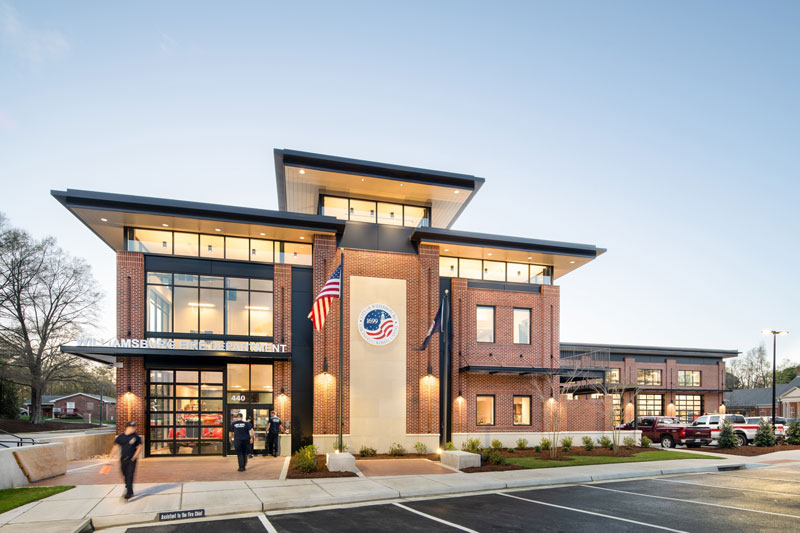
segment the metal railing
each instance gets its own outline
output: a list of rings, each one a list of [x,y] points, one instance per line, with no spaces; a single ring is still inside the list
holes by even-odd
[[[4,448],[9,448],[11,443],[17,447],[21,447],[27,444],[34,445],[38,443],[31,437],[22,437],[6,431],[1,429],[0,430],[0,446]],[[13,440],[6,440],[8,436]]]

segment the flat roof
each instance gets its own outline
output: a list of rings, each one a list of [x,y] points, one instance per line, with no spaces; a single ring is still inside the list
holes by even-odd
[[[279,207],[281,211],[312,214],[318,212],[319,195],[326,194],[431,207],[432,225],[449,229],[486,180],[476,176],[327,155],[284,149],[274,149],[276,179]]]
[[[346,222],[331,217],[243,207],[83,190],[67,189],[66,191],[52,190],[50,194],[114,250],[125,250],[124,228],[128,226],[153,229],[215,234],[217,228],[226,235],[282,240],[299,241],[301,236],[309,236],[313,233],[332,234],[342,234]]]
[[[684,357],[708,357],[725,358],[736,357],[741,353],[737,350],[663,347],[655,346],[625,345],[601,344],[575,343],[561,342],[560,345],[561,350],[583,350],[587,351],[608,349],[611,353],[628,355],[650,355]]]

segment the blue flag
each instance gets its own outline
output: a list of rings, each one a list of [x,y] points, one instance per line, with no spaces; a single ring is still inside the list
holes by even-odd
[[[440,306],[437,312],[425,338],[423,341],[422,345],[417,351],[424,351],[428,346],[433,335],[441,331],[443,312],[444,311],[443,304],[444,299],[440,301]]]

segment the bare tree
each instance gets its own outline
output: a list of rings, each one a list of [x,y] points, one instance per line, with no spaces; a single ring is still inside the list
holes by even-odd
[[[93,325],[101,295],[85,261],[69,256],[57,246],[53,238],[37,240],[23,230],[3,227],[0,232],[0,353],[7,363],[8,379],[31,388],[31,423],[42,423],[41,405],[43,392],[47,384],[55,380],[73,380],[78,358],[61,353],[60,346],[79,336],[84,330]]]
[[[727,365],[729,372],[735,376],[735,384],[742,389],[771,387],[772,381],[772,365],[770,360],[767,356],[765,345],[762,344],[757,347],[749,350],[745,354],[738,357]]]

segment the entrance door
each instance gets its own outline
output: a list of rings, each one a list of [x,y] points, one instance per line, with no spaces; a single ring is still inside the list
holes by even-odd
[[[230,428],[230,424],[236,420],[236,416],[241,413],[244,420],[252,420],[254,427],[254,436],[253,453],[257,455],[263,455],[266,451],[266,433],[269,415],[272,406],[254,406],[247,405],[229,408],[229,413],[228,428]],[[228,454],[235,455],[235,451],[233,447],[233,443],[228,438]]]

